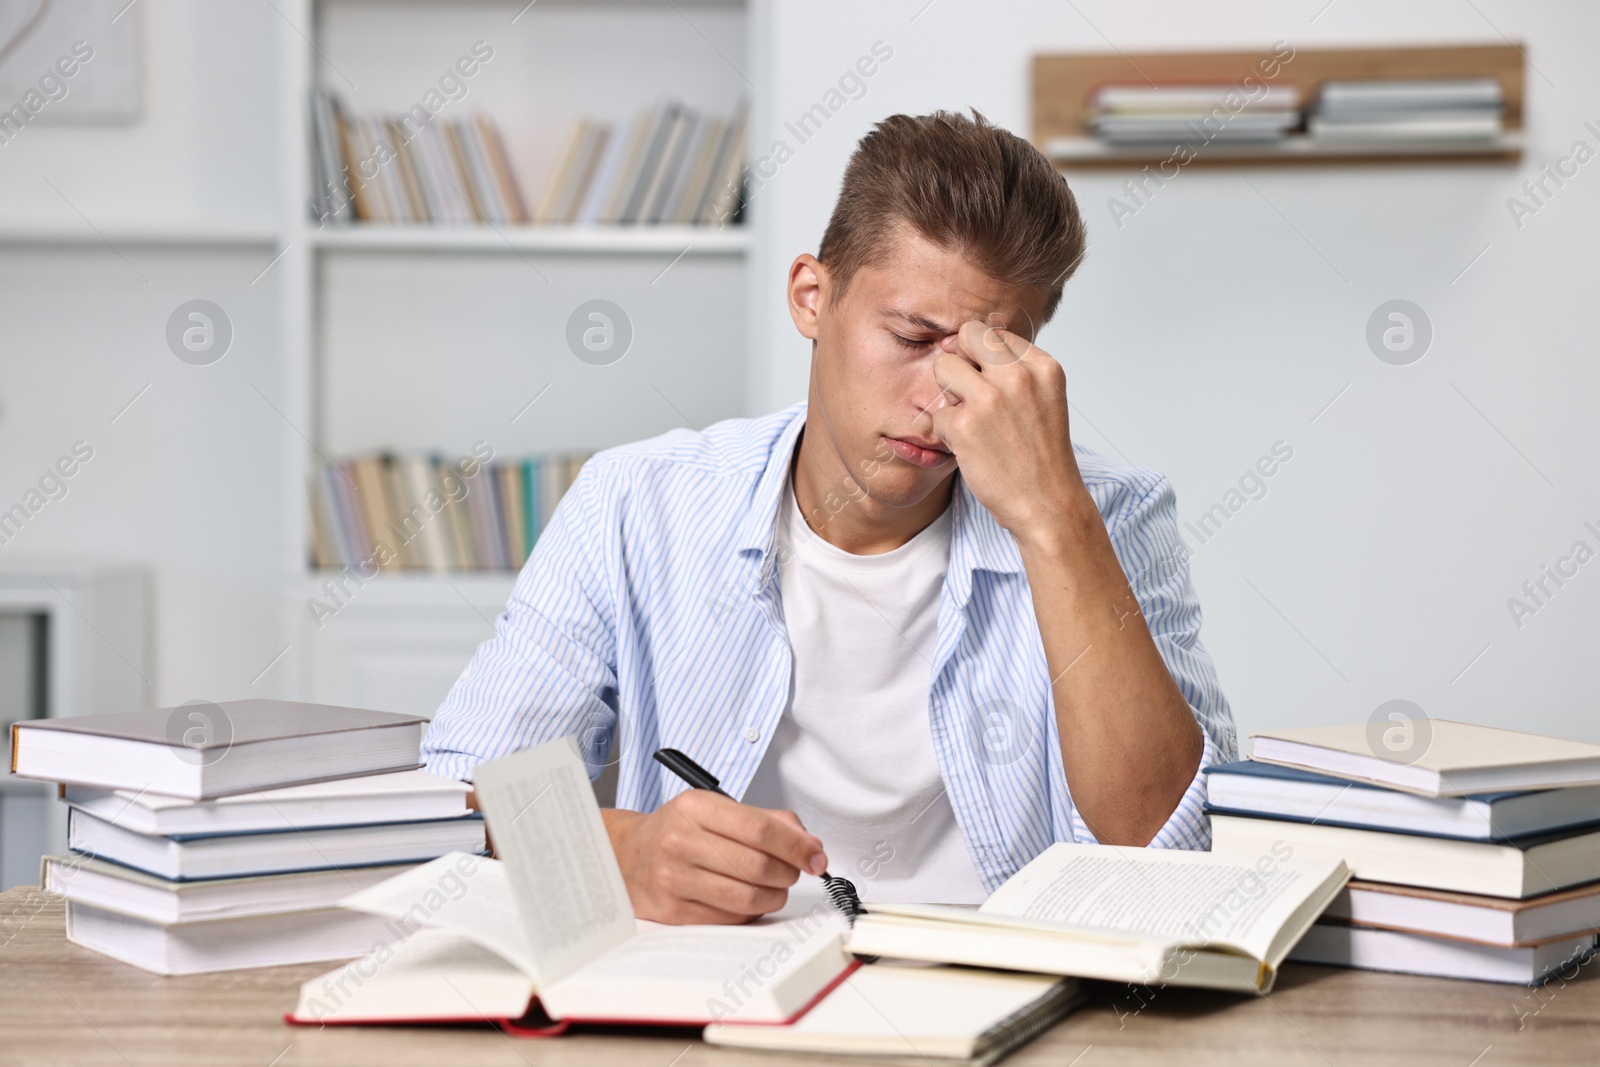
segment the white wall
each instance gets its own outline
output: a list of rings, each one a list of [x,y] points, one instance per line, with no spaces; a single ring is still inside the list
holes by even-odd
[[[1206,613],[1205,631],[1242,729],[1365,718],[1387,699],[1409,698],[1432,714],[1600,739],[1590,665],[1600,634],[1600,561],[1589,564],[1518,630],[1505,601],[1581,538],[1600,551],[1600,493],[1593,462],[1600,449],[1593,311],[1600,162],[1590,163],[1519,230],[1505,205],[1522,181],[1582,138],[1599,150],[1600,74],[1592,60],[1600,10],[1578,3],[1324,1],[1136,4],[945,0],[866,4],[822,0],[772,5],[770,75],[762,146],[782,137],[796,153],[759,192],[760,248],[752,292],[759,352],[752,376],[752,407],[770,409],[804,396],[807,350],[782,309],[782,281],[793,254],[815,250],[853,142],[883,115],[972,106],[1026,136],[1030,125],[1028,62],[1034,52],[1266,47],[1280,38],[1296,46],[1527,41],[1528,145],[1524,164],[1187,170],[1117,228],[1106,205],[1127,174],[1083,171],[1069,178],[1090,221],[1091,252],[1040,343],[1067,366],[1076,437],[1094,447],[1164,471],[1176,485],[1181,519],[1194,520],[1280,439],[1295,455],[1195,558],[1194,576]],[[1368,315],[1394,297],[1419,303],[1435,326],[1431,351],[1411,367],[1380,363],[1363,340]],[[894,48],[893,58],[805,145],[783,130],[879,39]]]
[[[1592,312],[1600,163],[1591,163],[1518,231],[1504,204],[1523,179],[1600,123],[1600,77],[1588,55],[1600,18],[1588,4],[1417,1],[1400,10],[1368,0],[1208,4],[941,0],[866,4],[752,1],[753,37],[768,44],[737,58],[755,83],[769,132],[808,108],[879,38],[895,56],[759,193],[747,409],[769,410],[803,394],[806,349],[782,313],[781,277],[794,252],[814,250],[852,144],[878,116],[973,104],[1012,129],[1028,130],[1028,57],[1037,50],[1424,42],[1527,40],[1530,144],[1524,165],[1188,170],[1118,230],[1105,208],[1121,177],[1105,172],[1072,177],[1091,223],[1092,254],[1041,342],[1069,367],[1076,431],[1087,443],[1165,471],[1176,483],[1183,519],[1194,519],[1279,439],[1296,455],[1195,559],[1206,633],[1243,726],[1365,717],[1381,701],[1405,696],[1432,712],[1600,738],[1584,667],[1600,636],[1600,562],[1588,566],[1518,631],[1504,605],[1523,582],[1600,524]],[[287,404],[273,273],[250,283],[274,252],[264,245],[200,253],[128,247],[147,284],[114,250],[90,243],[74,249],[0,248],[0,501],[8,505],[77,437],[106,442],[70,490],[2,552],[71,552],[144,560],[158,569],[158,700],[239,697],[279,649],[283,561],[296,555],[276,508],[296,438],[262,399]],[[147,110],[139,127],[30,127],[0,150],[0,224],[89,225],[43,181],[48,177],[99,227],[172,219],[273,223],[279,212],[275,166],[278,46],[291,35],[271,5],[144,0],[126,16],[145,19]],[[160,330],[173,306],[195,295],[219,301],[239,327],[235,350],[214,368],[188,368],[165,351]],[[1380,364],[1362,340],[1369,312],[1395,296],[1422,304],[1437,329],[1433,350],[1410,368]],[[114,425],[108,419],[148,381],[153,388]],[[701,20],[719,41],[727,20]],[[695,420],[717,414],[677,401]]]
[[[90,443],[95,457],[71,479],[66,497],[48,504],[0,552],[8,566],[41,556],[143,564],[154,570],[156,670],[150,704],[271,694],[278,678],[259,675],[281,648],[280,576],[286,545],[280,493],[292,431],[273,407],[288,409],[279,325],[277,272],[263,272],[276,253],[268,238],[241,246],[151,246],[127,235],[164,225],[202,231],[270,226],[277,210],[277,51],[282,21],[270,5],[145,0],[122,16],[139,22],[144,43],[144,113],[135,125],[92,125],[55,121],[49,108],[0,149],[0,229],[57,228],[76,238],[60,245],[0,244],[0,508],[8,508],[79,438]],[[198,297],[223,306],[235,329],[231,350],[213,366],[180,363],[166,345],[166,322],[177,305]],[[110,61],[109,44],[97,38],[97,62]]]
[[[131,220],[149,223],[164,220],[271,223],[275,209],[277,140],[276,47],[283,23],[271,4],[214,3],[203,0],[143,0],[118,18],[118,27],[133,19],[143,38],[143,111],[137,123],[96,126],[59,120],[48,105],[12,142],[0,145],[0,222],[56,223],[105,229]],[[123,39],[108,27],[103,37],[92,33],[84,38],[97,52],[86,70],[113,60],[113,42]]]

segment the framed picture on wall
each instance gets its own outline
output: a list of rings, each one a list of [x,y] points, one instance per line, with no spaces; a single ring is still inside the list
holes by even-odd
[[[136,0],[0,0],[0,123],[13,127],[41,122],[132,123],[141,116],[143,99],[141,7]]]

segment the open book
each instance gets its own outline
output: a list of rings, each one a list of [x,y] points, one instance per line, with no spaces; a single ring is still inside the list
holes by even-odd
[[[867,914],[857,917],[847,943],[854,953],[1131,982],[1266,992],[1271,987],[1279,964],[1348,880],[1350,872],[1341,860],[1295,859],[1287,846],[1261,854],[1225,854],[1059,843],[1046,850],[1011,878],[976,910],[934,905],[866,904]]]
[[[720,1020],[773,1023],[794,1019],[846,977],[855,965],[843,948],[845,921],[823,905],[791,921],[741,926],[663,926],[636,920],[583,763],[565,739],[483,765],[475,774],[478,796],[502,861],[453,852],[347,898],[343,906],[386,917],[399,943],[379,945],[372,954],[304,985],[290,1021],[315,1024],[518,1020],[536,1006],[557,1031],[572,1022],[700,1025]]]

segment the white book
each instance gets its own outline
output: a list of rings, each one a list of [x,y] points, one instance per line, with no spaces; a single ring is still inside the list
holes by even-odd
[[[1355,924],[1510,947],[1532,945],[1600,930],[1600,882],[1525,900],[1515,900],[1386,883],[1352,881],[1327,909],[1323,917]]]
[[[416,768],[424,718],[382,712],[262,698],[18,722],[13,727],[13,774],[21,777],[144,791],[195,800],[358,775]]]
[[[164,879],[112,863],[80,855],[42,857],[40,887],[65,899],[160,924],[168,924],[333,908],[353,892],[371,886],[409,869],[410,865],[390,865],[222,878],[181,882]]]
[[[1425,796],[1253,760],[1242,760],[1206,768],[1207,810],[1294,820],[1487,841],[1527,835],[1600,820],[1600,786],[1448,797]]]
[[[945,1059],[980,1066],[994,1063],[1070,1013],[1083,999],[1076,979],[917,964],[884,962],[862,967],[796,1022],[783,1026],[718,1023],[707,1026],[702,1035],[708,1044],[794,1053],[894,1057],[913,1064]]]
[[[741,100],[729,124],[725,149],[720,155],[719,164],[702,211],[701,222],[716,226],[729,225],[741,209],[741,199],[744,194],[744,174],[749,110],[747,101]]]
[[[720,137],[720,123],[710,115],[698,114],[695,118],[693,128],[684,148],[680,165],[676,170],[670,186],[652,221],[669,224],[679,222],[685,203],[700,179],[708,153],[708,141],[714,146],[716,137]]]
[[[66,936],[70,942],[159,975],[180,975],[346,959],[370,950],[386,941],[387,924],[380,918],[336,908],[194,922],[163,924],[68,900],[66,907]]]
[[[432,464],[427,456],[410,456],[398,458],[399,469],[405,492],[403,532],[414,539],[421,559],[427,568],[434,571],[444,571],[450,568],[453,552],[447,541],[449,529],[442,505],[436,513],[427,504],[430,494],[442,503],[444,499],[433,480]]]
[[[659,182],[669,147],[681,127],[684,109],[680,103],[669,102],[662,108],[661,117],[644,149],[640,162],[640,166],[619,219],[623,224],[636,224],[643,221],[649,195]]]
[[[1244,109],[1253,110],[1277,109],[1292,110],[1300,107],[1299,89],[1292,85],[1259,86],[1253,92],[1240,84],[1213,84],[1152,86],[1142,85],[1106,85],[1097,90],[1091,98],[1091,106],[1098,110],[1129,114],[1143,112],[1210,114],[1213,109],[1226,109],[1242,100]]]
[[[690,172],[670,220],[679,225],[694,223],[698,218],[701,205],[712,180],[727,123],[727,119],[712,117],[707,123]]]
[[[1528,985],[1570,962],[1575,963],[1595,945],[1593,933],[1527,947],[1500,947],[1394,931],[1318,922],[1291,951],[1290,960],[1382,971]]]
[[[174,837],[137,834],[74,808],[68,815],[68,844],[72,851],[110,860],[166,879],[185,880],[342,867],[419,862],[453,851],[482,851],[485,846],[483,820],[473,817],[418,822],[190,837]]]
[[[1216,853],[1056,843],[1010,878],[976,910],[927,905],[866,904],[866,914],[856,918],[847,944],[854,953],[1112,980],[1266,992],[1289,949],[1348,880],[1349,871],[1340,859],[1308,858],[1281,848]]]
[[[599,220],[607,224],[624,222],[630,198],[638,183],[649,149],[659,129],[669,116],[666,106],[659,106],[641,111],[634,123],[629,141]]]
[[[1497,79],[1490,77],[1457,79],[1353,80],[1331,80],[1323,83],[1318,92],[1317,109],[1325,113],[1343,110],[1370,110],[1385,108],[1404,110],[1424,108],[1501,108],[1504,93]]]
[[[562,193],[551,221],[558,224],[565,224],[572,221],[592,182],[598,158],[604,151],[610,132],[609,127],[601,123],[591,121],[586,129],[584,139],[574,163],[571,178]]]
[[[463,225],[475,222],[475,213],[467,192],[467,180],[461,172],[438,121],[422,126],[416,141],[440,198],[438,206],[440,214],[431,221],[452,225]]]
[[[510,220],[510,208],[506,203],[494,178],[475,125],[469,118],[463,118],[452,123],[451,128],[459,156],[465,164],[473,195],[487,221],[500,226]]]
[[[778,1022],[794,1019],[854,966],[843,947],[844,919],[822,906],[795,920],[732,926],[661,926],[636,919],[585,768],[570,740],[563,739],[478,766],[476,788],[503,862],[457,856],[440,859],[351,897],[344,906],[426,926],[376,969],[363,960],[351,965],[364,981],[340,983],[338,973],[305,983],[292,1020],[320,1024],[460,1018],[511,1020],[524,1016],[533,997],[552,1020],[700,1025],[725,1019]],[[331,998],[325,990],[355,986],[348,997]]]
[[[1412,112],[1392,118],[1331,119],[1315,115],[1308,120],[1307,131],[1310,136],[1326,141],[1417,140],[1491,140],[1503,133],[1501,118],[1496,114],[1479,115],[1467,113],[1458,115],[1440,111],[1435,117],[1418,117]]]
[[[1251,736],[1256,740],[1251,758],[1433,796],[1456,796],[1502,791],[1531,790],[1600,783],[1600,744],[1433,718],[1388,724],[1363,722],[1257,732]]]
[[[633,141],[634,123],[629,120],[611,129],[606,141],[604,151],[597,165],[594,175],[578,209],[574,222],[580,225],[593,224],[602,221],[602,215],[614,189],[619,171]]]
[[[1600,825],[1591,824],[1512,839],[1488,842],[1214,813],[1211,817],[1214,849],[1243,852],[1260,851],[1278,843],[1292,847],[1296,856],[1342,858],[1357,879],[1521,899],[1600,879]]]
[[[641,204],[638,221],[642,223],[655,223],[660,222],[673,185],[680,179],[688,146],[693,137],[695,128],[703,119],[688,109],[683,109],[677,115],[663,150],[662,156]]]
[[[68,784],[62,798],[71,805],[125,829],[146,835],[203,835],[446,819],[468,814],[469,784],[436,776],[421,768],[226,796],[207,801],[192,801],[143,791]]]
[[[591,126],[590,120],[582,117],[570,128],[558,154],[547,185],[535,210],[533,221],[540,224],[548,224],[557,220],[557,207],[570,183],[576,158]]]

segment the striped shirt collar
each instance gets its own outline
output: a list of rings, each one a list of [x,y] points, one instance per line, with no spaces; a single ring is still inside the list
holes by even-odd
[[[1016,574],[1024,572],[1019,549],[1014,539],[972,493],[958,472],[952,500],[952,538],[947,588],[964,607],[971,595],[974,572],[980,571]],[[738,553],[760,565],[762,586],[774,580],[777,568],[776,549],[780,508],[796,445],[805,423],[807,404],[801,401],[784,412],[788,419],[774,441],[752,491],[750,505],[737,538]]]

